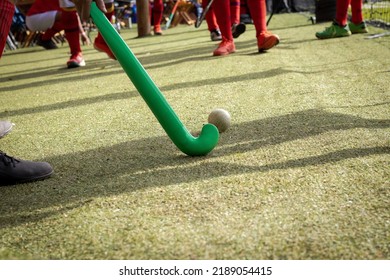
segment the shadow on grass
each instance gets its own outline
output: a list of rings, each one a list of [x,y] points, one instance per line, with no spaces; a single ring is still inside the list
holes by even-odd
[[[31,79],[36,81],[31,82],[29,81],[28,84],[22,84],[6,86],[0,86],[0,92],[8,92],[16,90],[21,90],[25,89],[27,91],[32,88],[37,87],[46,87],[44,86],[65,82],[73,83],[87,79],[105,79],[101,77],[117,74],[120,73],[124,73],[122,69],[118,64],[118,67],[114,68],[107,69],[103,71],[91,71],[92,69],[90,66],[89,70],[92,72],[84,73],[84,71],[81,75],[77,75],[79,68],[69,69],[62,67],[56,67],[36,69],[35,68],[34,72],[28,71],[23,72],[25,73],[13,73],[13,74],[1,79],[3,81],[9,81],[13,80],[17,81],[24,80],[30,80]],[[107,62],[100,63],[94,64],[94,68],[102,69],[103,65],[107,65]],[[113,63],[110,60],[109,63]]]
[[[97,51],[89,48],[84,51],[87,66],[83,68],[89,72],[83,71],[82,75],[77,75],[80,69],[66,69],[65,64],[52,67],[35,68],[34,71],[29,70],[14,72],[5,76],[0,79],[0,86],[4,82],[27,80],[34,80],[28,82],[28,88],[39,87],[64,82],[75,82],[88,79],[102,79],[111,75],[125,74],[119,63],[108,59],[100,59],[88,60],[88,54]],[[196,44],[188,45],[185,49],[181,48],[176,51],[169,50],[169,52],[156,50],[154,53],[135,53],[136,57],[147,71],[153,69],[172,66],[191,61],[204,61],[216,59],[220,59],[211,55],[217,44],[213,43],[209,45],[205,45]],[[259,72],[249,75],[245,75],[245,79],[252,79],[252,77],[260,78],[264,75],[268,77],[295,71],[277,68],[266,73]],[[0,87],[0,92],[4,92],[18,90],[27,88],[26,84],[20,84],[16,85],[5,85]],[[236,45],[238,49],[254,45],[255,39],[244,42],[237,42]],[[242,80],[243,76],[234,77],[234,81],[238,81]],[[306,74],[312,74],[311,71]],[[195,80],[192,84],[196,84]],[[44,56],[44,51],[41,55]],[[231,77],[226,79],[232,79]]]
[[[17,90],[36,87],[42,87],[46,85],[50,85],[63,82],[75,82],[88,79],[103,79],[107,76],[125,73],[119,63],[106,59],[102,59],[100,60],[87,60],[87,66],[83,67],[84,70],[88,70],[88,72],[83,71],[81,75],[77,75],[79,68],[71,69],[67,69],[60,64],[59,67],[41,68],[34,69],[34,71],[28,70],[10,74],[0,79],[1,83],[14,80],[17,81],[28,79],[33,79],[37,81],[28,82],[28,86],[24,84],[4,86],[0,86],[0,92],[4,92]],[[214,48],[210,47],[195,47],[195,48],[176,51],[165,53],[154,54],[142,57],[137,57],[137,58],[146,70],[168,66],[189,61],[197,61],[214,59],[210,54]],[[101,70],[106,66],[110,66],[111,68]],[[147,66],[150,64],[154,64],[149,67]]]
[[[27,54],[42,53],[41,57],[35,60],[30,60],[29,63],[37,62],[41,62],[44,57],[45,62],[49,60],[49,58],[44,54],[48,51],[40,47],[31,47],[29,48],[24,48],[20,50],[16,51],[7,51],[4,55],[4,57],[11,56]],[[149,36],[141,38],[136,37],[132,37],[128,38],[127,34],[121,34],[121,36],[126,36],[124,39],[130,49],[140,47],[140,46],[144,49],[150,46],[156,46],[156,40],[150,40],[150,43],[145,43],[145,40],[152,39],[156,36]],[[180,45],[180,42],[187,42],[192,39],[197,39],[195,38],[179,38],[180,34],[187,34],[190,32],[184,28],[182,32],[174,32],[166,31],[164,33],[164,40],[163,45],[173,43],[176,45]],[[61,45],[59,49],[55,50],[50,50],[50,52],[58,52],[58,57],[50,59],[57,59],[60,57],[64,57],[64,60],[68,58],[67,52],[70,50],[66,42],[65,44]],[[82,50],[87,63],[91,61],[88,58],[88,54],[93,54],[97,52],[93,47],[88,47],[82,46]],[[196,51],[202,52],[201,48],[194,47],[193,49],[189,48],[186,50],[187,56],[192,54]],[[12,64],[13,66],[18,65],[22,65],[26,63],[25,61],[17,62],[13,61]],[[192,33],[201,32],[207,34],[208,31],[201,29],[203,30],[199,30],[189,31]],[[165,59],[167,56],[167,52],[163,48],[158,52],[164,52],[163,58]],[[10,65],[2,63],[0,65],[0,69],[3,67],[8,68]],[[208,42],[208,34],[203,38]],[[97,32],[94,32],[92,37],[94,38],[97,34]],[[207,55],[207,52],[203,52],[203,54]],[[135,55],[141,55],[141,53]],[[107,59],[103,59],[104,62]],[[60,67],[64,65],[59,65]]]
[[[23,48],[23,50],[21,51],[7,51],[4,55],[4,57],[17,55],[24,54],[30,54],[40,52],[44,49],[34,48]],[[5,67],[9,67],[9,65],[5,64],[0,64],[0,68]],[[13,63],[13,65],[23,64],[26,62],[20,62],[18,63]]]
[[[319,155],[254,166],[222,162],[218,158],[233,154],[240,154],[290,141],[307,138],[331,131],[356,129],[357,128],[378,129],[390,127],[390,120],[371,120],[338,113],[330,113],[323,110],[308,110],[286,115],[233,125],[228,132],[222,136],[219,144],[210,156],[202,157],[189,157],[179,152],[167,137],[155,137],[126,142],[112,146],[43,159],[54,165],[56,173],[53,177],[44,181],[15,186],[0,187],[0,228],[11,227],[30,222],[35,222],[53,215],[58,215],[92,202],[96,198],[117,195],[153,187],[161,187],[178,184],[196,182],[223,176],[266,172],[272,170],[282,170],[333,163],[347,159],[363,157],[373,155],[390,154],[390,147],[348,148]]]
[[[33,71],[29,70],[16,72],[8,74],[4,77],[0,78],[0,84],[11,81],[32,80],[28,82],[28,88],[38,87],[42,87],[63,82],[75,82],[88,79],[103,79],[112,75],[125,74],[119,63],[108,59],[99,59],[89,60],[86,56],[87,66],[83,68],[89,72],[83,71],[81,75],[77,75],[80,69],[67,69],[61,65],[57,67],[48,67],[37,68]],[[212,45],[203,46],[195,45],[191,45],[191,47],[182,48],[176,51],[172,51],[167,52],[161,51],[145,55],[134,54],[146,70],[146,71],[163,67],[167,67],[176,65],[190,61],[204,61],[216,59],[220,59],[211,55],[216,46]],[[259,72],[248,75],[242,75],[235,77],[228,77],[222,82],[230,81],[234,82],[261,78],[265,78],[292,72],[300,72],[287,69],[278,68],[263,72]],[[4,92],[18,90],[27,88],[26,84],[20,84],[16,85],[8,85],[0,86],[0,92]],[[179,85],[174,87],[177,88],[193,86],[198,86],[200,82],[202,85],[206,82],[207,85],[219,83],[222,79],[218,79],[214,81],[195,81],[191,83],[186,82],[185,85]],[[251,40],[247,42],[236,42],[237,48],[243,48],[248,45],[252,46],[254,44]],[[323,69],[316,72],[311,71],[299,73],[308,74],[312,74],[324,71]],[[88,49],[84,53],[95,52],[97,51]],[[259,54],[257,51],[253,54]]]
[[[17,110],[7,111],[0,113],[0,119],[4,119],[12,116],[25,115],[32,114],[40,112],[46,112],[59,110],[67,108],[70,108],[82,106],[89,105],[97,103],[110,101],[117,100],[123,100],[140,96],[137,91],[132,91],[130,92],[119,92],[101,96],[97,96],[81,99],[62,102],[53,104],[45,105],[29,108],[19,109]]]
[[[193,81],[187,81],[166,86],[159,87],[160,91],[164,94],[165,91],[175,90],[189,88],[196,88],[200,86],[204,86],[217,85],[223,83],[225,84],[232,83],[270,78],[276,76],[292,73],[299,73],[309,75],[317,74],[320,72],[314,71],[307,71],[309,72],[279,68],[281,67],[265,71],[264,71],[226,77],[205,79]],[[53,104],[15,110],[9,110],[0,113],[0,118],[2,119],[17,115],[22,115],[40,112],[44,112],[49,111],[72,107],[82,106],[86,105],[113,100],[121,100],[140,96],[137,91],[130,91],[132,92],[127,92],[107,94],[103,96],[98,96]],[[51,84],[53,80],[43,82],[36,82],[36,86],[42,86],[45,84]],[[93,74],[88,74],[88,78],[96,78],[101,76],[100,72]],[[23,87],[23,85],[11,87],[14,89]],[[83,80],[87,78],[81,75],[78,79]],[[108,73],[119,72],[115,70]],[[127,83],[132,83],[129,79]],[[29,86],[30,86],[35,83],[30,83]],[[70,78],[74,82],[73,78]]]

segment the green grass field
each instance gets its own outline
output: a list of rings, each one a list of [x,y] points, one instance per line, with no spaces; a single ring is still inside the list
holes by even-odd
[[[55,169],[55,175],[44,181],[0,188],[0,259],[390,259],[390,84],[390,36],[369,40],[364,37],[384,31],[370,27],[370,33],[339,39],[317,40],[314,35],[330,23],[313,25],[301,14],[282,14],[273,16],[269,29],[281,37],[281,44],[264,54],[258,54],[253,26],[248,24],[246,33],[236,40],[237,53],[221,58],[211,57],[216,44],[210,41],[205,23],[199,29],[182,25],[168,30],[160,37],[137,38],[136,28],[122,31],[122,35],[188,130],[197,132],[207,120],[208,113],[215,108],[225,108],[232,115],[232,126],[220,138],[218,145],[209,155],[202,157],[186,157],[171,141],[118,63],[95,51],[92,46],[83,46],[86,67],[68,70],[64,68],[68,57],[68,44],[50,52],[37,47],[5,52],[0,64],[0,119],[8,119],[16,124],[11,134],[0,140],[0,148],[8,154],[25,159],[49,161]]]

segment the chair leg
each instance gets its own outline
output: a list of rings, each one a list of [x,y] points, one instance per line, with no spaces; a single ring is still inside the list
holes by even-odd
[[[268,26],[275,12],[280,8],[281,4],[282,2],[283,4],[283,0],[279,0],[275,6],[275,2],[278,0],[273,0],[272,3],[273,3],[272,7],[272,11],[269,18],[268,19],[266,25]]]
[[[22,47],[25,48],[23,47],[28,47],[30,44],[32,40],[34,35],[35,35],[35,32],[27,31],[26,30],[27,34],[27,35],[23,42]]]

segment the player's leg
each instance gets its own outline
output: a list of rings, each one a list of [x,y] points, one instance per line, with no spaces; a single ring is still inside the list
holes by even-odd
[[[222,41],[219,45],[217,49],[212,54],[215,56],[227,55],[235,52],[235,47],[232,33],[231,29],[230,6],[230,0],[216,0],[213,2],[213,6],[217,20],[219,26],[221,31],[222,37]]]
[[[363,2],[362,0],[351,0],[351,5],[352,17],[351,21],[348,25],[350,30],[352,34],[361,33],[368,33],[368,29],[366,23],[364,22],[362,10]]]
[[[251,15],[253,20],[253,24],[255,25],[257,42],[259,53],[270,49],[278,44],[280,40],[278,36],[272,33],[267,30],[266,17],[267,12],[265,0],[247,0],[247,4]]]

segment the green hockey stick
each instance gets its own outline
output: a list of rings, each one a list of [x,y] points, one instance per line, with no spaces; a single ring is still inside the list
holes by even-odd
[[[126,73],[157,119],[175,145],[184,153],[190,156],[200,156],[208,154],[217,145],[219,138],[219,133],[217,128],[211,124],[205,124],[202,128],[201,134],[197,137],[192,136],[191,134],[182,123],[165,98],[159,89],[152,80],[142,65],[127,45],[102,12],[98,8],[94,2],[91,3],[91,16],[103,37]]]

